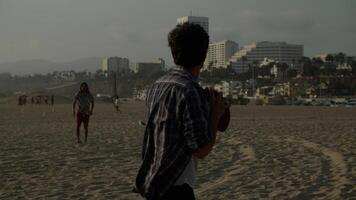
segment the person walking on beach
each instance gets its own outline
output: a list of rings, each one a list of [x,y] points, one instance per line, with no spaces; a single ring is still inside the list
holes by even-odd
[[[54,105],[54,95],[51,95],[50,105],[52,108],[52,112],[56,111],[55,110]]]
[[[21,107],[21,112],[24,112],[26,104],[27,104],[27,96],[25,95],[21,95],[20,97],[19,95],[18,101],[18,105],[22,106]]]
[[[51,95],[51,104],[49,105],[54,106],[54,95]]]
[[[168,40],[176,67],[170,72],[156,81],[148,92],[147,100],[148,112],[148,120],[145,129],[142,152],[142,163],[137,174],[134,191],[139,193],[148,200],[166,200],[182,199],[186,200],[195,199],[194,193],[193,189],[196,183],[195,177],[197,159],[202,159],[210,153],[215,144],[218,121],[225,109],[220,92],[216,93],[210,88],[208,95],[210,99],[208,103],[207,97],[198,82],[198,77],[207,53],[209,41],[209,36],[201,26],[194,24],[186,23],[181,25],[177,25],[168,35]]]
[[[116,95],[112,98],[113,102],[116,112],[120,112],[119,107],[119,97]]]
[[[23,104],[23,100],[22,95],[18,97],[18,105],[22,106]]]
[[[50,98],[47,96],[43,96],[45,104],[48,105],[49,105],[48,99]]]
[[[87,83],[83,82],[80,86],[80,91],[75,95],[72,110],[73,108],[73,116],[76,116],[76,127],[77,143],[79,144],[81,143],[80,136],[80,128],[82,123],[83,123],[85,132],[85,138],[84,142],[87,143],[88,131],[89,117],[93,114],[94,104],[94,99],[92,94],[91,94]],[[76,112],[76,106],[78,103],[78,108]]]

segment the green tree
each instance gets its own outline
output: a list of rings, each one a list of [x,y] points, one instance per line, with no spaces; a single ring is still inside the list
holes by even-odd
[[[266,77],[267,76],[271,77],[271,70],[275,64],[276,63],[273,62],[269,63],[267,65],[263,65],[258,68],[258,76]]]
[[[287,77],[290,79],[295,77],[299,74],[298,73],[296,69],[289,69],[287,72]]]
[[[321,70],[321,73],[324,75],[329,76],[333,76],[337,75],[337,71],[336,66],[335,64],[329,64],[325,65],[323,70]]]
[[[356,76],[356,61],[354,60],[352,60],[351,64],[350,64],[352,68],[352,72],[353,76]]]
[[[330,54],[328,54],[325,59],[327,62],[332,63],[333,63],[334,59],[334,57]]]
[[[347,56],[346,59],[346,63],[350,65],[351,65],[354,60],[352,56]]]
[[[334,61],[334,56],[330,55],[332,54],[327,54],[329,55],[326,55],[325,60],[329,63],[333,63]]]
[[[324,63],[322,59],[320,58],[313,58],[312,61],[313,63],[319,66],[323,65]]]
[[[303,76],[311,77],[316,76],[318,76],[320,73],[320,68],[314,65],[310,62],[307,62],[303,64]]]
[[[253,61],[252,70],[252,79],[254,79],[254,82],[258,76],[259,73],[258,70],[259,72],[258,61],[256,60]]]
[[[351,82],[350,86],[351,94],[352,95],[356,95],[356,79],[352,79]]]
[[[339,53],[335,55],[334,59],[337,63],[342,64],[345,62],[346,54],[345,53],[339,52]]]
[[[289,67],[287,63],[280,63],[278,66],[279,70],[282,74],[282,80],[284,81],[286,76],[286,72]]]

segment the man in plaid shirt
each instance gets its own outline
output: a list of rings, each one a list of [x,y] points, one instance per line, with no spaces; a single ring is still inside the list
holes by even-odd
[[[210,98],[209,102],[197,79],[204,62],[208,48],[209,40],[209,36],[200,25],[186,23],[182,25],[178,25],[169,33],[168,40],[175,63],[178,66],[166,75],[157,80],[149,91],[147,98],[148,114],[148,119],[145,131],[142,153],[142,159],[143,161],[136,178],[136,191],[149,200],[174,199],[185,199],[183,200],[195,199],[193,189],[195,183],[196,159],[201,159],[210,153],[215,143],[218,120],[225,109],[221,98],[221,94],[215,94],[211,88],[209,92]]]

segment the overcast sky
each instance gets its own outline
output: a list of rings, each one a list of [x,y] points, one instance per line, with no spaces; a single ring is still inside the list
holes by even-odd
[[[55,61],[67,61],[92,56],[119,56],[126,57],[135,62],[156,60],[159,56],[165,59],[170,65],[172,61],[167,43],[167,33],[175,26],[177,17],[188,15],[191,10],[194,15],[210,17],[210,36],[213,41],[228,39],[236,41],[241,45],[245,45],[255,41],[284,41],[297,44],[304,44],[305,55],[309,56],[325,52],[343,52],[356,56],[356,0],[0,0],[0,62],[4,62],[28,59],[43,59]]]

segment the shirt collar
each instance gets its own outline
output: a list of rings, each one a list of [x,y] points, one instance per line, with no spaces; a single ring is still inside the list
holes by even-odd
[[[181,66],[176,66],[174,69],[174,71],[176,71],[185,75],[190,79],[195,82],[198,83],[198,78],[194,76],[187,70]]]

